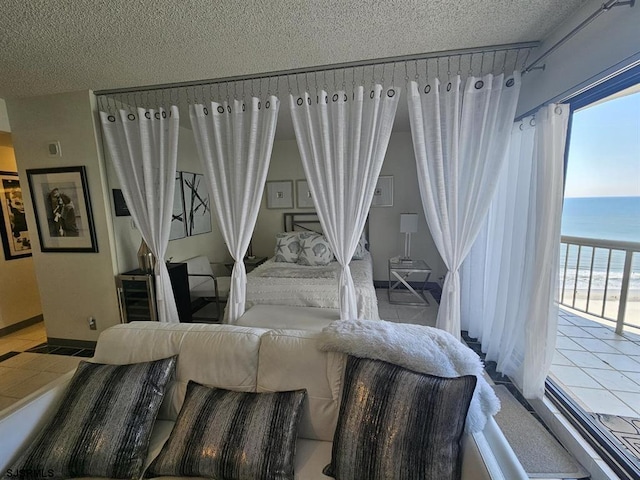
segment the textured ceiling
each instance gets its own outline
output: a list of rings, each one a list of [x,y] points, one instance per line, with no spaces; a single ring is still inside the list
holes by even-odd
[[[564,21],[585,0],[297,0],[2,0],[0,11],[0,98],[40,95],[85,89],[100,90],[224,77],[376,58],[544,39],[550,32]]]

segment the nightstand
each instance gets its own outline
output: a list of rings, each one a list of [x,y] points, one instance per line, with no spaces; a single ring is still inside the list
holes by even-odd
[[[425,288],[432,270],[424,260],[413,260],[404,262],[396,259],[389,259],[389,278],[388,291],[389,303],[394,304],[417,305],[430,305],[425,294]],[[398,299],[400,292],[404,292],[404,289],[399,288],[402,284],[418,301],[411,302]],[[419,291],[415,290],[409,283],[412,277],[422,282],[422,286]]]

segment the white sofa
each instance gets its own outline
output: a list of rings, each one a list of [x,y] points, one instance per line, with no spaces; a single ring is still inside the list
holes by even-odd
[[[332,440],[338,416],[342,379],[346,358],[343,354],[318,350],[316,345],[318,332],[298,330],[274,330],[228,325],[184,324],[161,324],[154,322],[135,322],[109,328],[100,335],[93,362],[123,364],[142,362],[178,355],[175,380],[169,385],[152,437],[147,465],[159,451],[170,432],[182,404],[188,380],[222,388],[243,391],[279,391],[307,388],[308,397],[300,424],[295,461],[295,479],[326,479],[321,470],[330,462]],[[70,373],[0,413],[0,471],[5,471],[36,434],[56,408],[57,402],[71,377]],[[465,436],[463,444],[463,480],[496,478],[514,480],[527,477],[495,422],[491,419],[482,433]]]

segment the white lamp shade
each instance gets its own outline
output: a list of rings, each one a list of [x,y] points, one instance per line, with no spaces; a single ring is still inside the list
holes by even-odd
[[[418,214],[401,214],[400,219],[400,233],[416,233],[418,230]]]

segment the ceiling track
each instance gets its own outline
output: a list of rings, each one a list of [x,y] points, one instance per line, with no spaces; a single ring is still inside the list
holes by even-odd
[[[268,78],[287,77],[306,74],[358,68],[363,67],[374,67],[378,65],[400,64],[423,60],[469,56],[477,54],[483,55],[498,52],[529,50],[530,51],[540,46],[540,42],[525,42],[464,49],[451,50],[428,53],[389,57],[351,62],[338,63],[312,67],[275,71],[264,73],[234,76],[212,79],[184,82],[161,84],[146,86],[94,91],[95,95],[102,96],[175,89],[200,86],[268,79]]]

